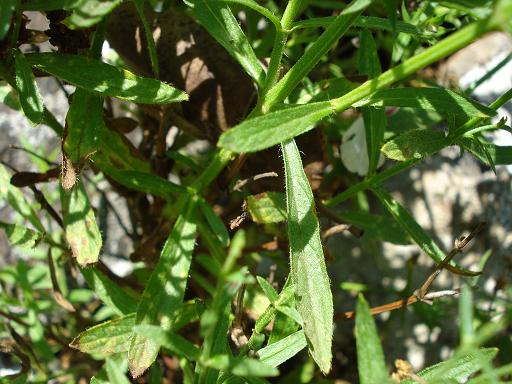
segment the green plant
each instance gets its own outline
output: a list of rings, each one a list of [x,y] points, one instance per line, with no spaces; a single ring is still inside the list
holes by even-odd
[[[376,217],[361,209],[353,215],[332,208],[368,189],[390,214],[378,220],[388,220],[406,242],[413,241],[442,268],[473,279],[475,274],[456,265],[412,217],[380,184],[446,147],[457,145],[492,167],[512,163],[512,148],[493,145],[481,134],[486,131],[507,128],[504,121],[491,125],[497,109],[512,97],[511,89],[487,107],[463,94],[441,86],[431,87],[418,72],[464,47],[487,32],[500,29],[512,32],[512,3],[508,0],[422,2],[408,9],[404,3],[397,20],[397,1],[355,0],[349,4],[325,2],[342,10],[336,16],[316,17],[304,1],[258,3],[251,0],[202,0],[133,2],[141,24],[137,42],[142,47],[131,56],[122,53],[110,65],[101,61],[101,48],[106,37],[114,45],[119,24],[131,2],[118,0],[5,0],[0,17],[2,100],[9,107],[20,110],[33,125],[46,124],[62,139],[61,167],[54,167],[55,157],[36,162],[38,173],[10,171],[0,166],[0,197],[17,213],[12,223],[0,223],[13,247],[37,248],[16,264],[0,269],[4,348],[17,356],[23,367],[14,382],[76,381],[82,377],[94,382],[128,382],[125,371],[145,382],[162,382],[162,375],[189,383],[261,383],[280,374],[278,368],[305,348],[323,374],[330,374],[333,358],[333,298],[324,255],[317,212],[339,221],[346,220],[375,231]],[[206,102],[187,115],[186,106],[197,102],[185,92],[161,79],[178,70],[179,55],[167,57],[161,41],[154,41],[153,27],[166,23],[151,11],[152,6],[167,16],[188,12],[242,68],[230,89],[239,99],[245,83],[256,88],[256,101],[231,118],[227,92],[217,102],[225,105],[220,119]],[[340,193],[314,194],[294,138],[323,124],[329,140],[339,141],[345,123],[339,114],[350,108],[359,108],[364,119],[369,167],[366,178],[352,182]],[[461,344],[452,358],[415,374],[402,368],[400,380],[438,382],[497,382],[511,373],[510,364],[493,371],[491,362],[498,350],[479,347],[508,326],[508,314],[473,330],[471,289],[463,286],[460,303]],[[102,264],[101,254],[105,232],[88,197],[101,191],[105,182],[125,199],[132,213],[133,234],[135,270],[122,279]],[[391,382],[373,319],[364,297],[358,296],[355,327],[359,376],[361,383]],[[253,197],[246,186],[259,168],[247,166],[249,177],[241,177],[250,153],[264,150],[280,144],[284,170],[285,194],[271,189]],[[450,124],[447,132],[415,127],[395,135],[387,131],[385,107],[430,111]],[[76,88],[63,126],[45,106],[34,76],[49,75]],[[275,262],[287,269],[286,252],[279,252],[286,220],[290,268],[280,291],[255,272],[265,250],[257,245],[274,234]],[[20,49],[20,44],[33,42],[22,11],[47,12],[52,40],[61,52],[39,53]],[[359,36],[359,47],[346,62],[337,57],[329,67],[330,50],[350,34]],[[247,209],[228,232],[224,217],[217,213],[229,204],[215,204],[224,198],[235,208],[247,200]],[[143,133],[138,146],[126,139],[126,127],[140,126]],[[142,59],[152,76],[131,73],[125,66]],[[392,54],[390,68],[382,72],[379,51],[387,46]],[[112,98],[122,100],[130,118],[113,113]],[[263,236],[254,225],[236,229],[245,216],[266,227]],[[166,135],[173,124],[180,131],[171,148],[166,148]],[[207,138],[209,149],[195,154],[186,147]],[[408,303],[434,298],[425,285]],[[378,172],[380,154],[399,163]],[[176,22],[176,32],[206,34]],[[353,69],[368,80],[360,84],[348,78]],[[218,88],[231,80],[219,71]],[[244,11],[243,29],[233,11]],[[330,177],[344,176],[346,172],[335,167]],[[319,150],[335,163],[327,145]],[[210,108],[200,127],[197,115]],[[294,62],[282,77],[281,72],[288,60]],[[183,81],[183,88],[190,93],[196,89]],[[21,191],[28,186],[35,201]],[[270,57],[266,70],[261,62],[262,57]],[[395,41],[390,48],[385,38],[391,36]],[[301,382],[320,379],[312,374]],[[205,133],[210,124],[219,130]],[[222,55],[210,47],[210,56]],[[52,181],[40,189],[36,183]],[[263,292],[264,304],[255,298]],[[449,19],[455,30],[445,28]],[[55,366],[56,354],[63,356]],[[74,362],[66,368],[65,358]],[[268,24],[258,29],[261,19]],[[258,314],[250,321],[249,312]]]

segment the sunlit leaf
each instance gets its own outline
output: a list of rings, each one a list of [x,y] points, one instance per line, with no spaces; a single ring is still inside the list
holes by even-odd
[[[263,224],[270,223],[275,223],[284,221],[287,219],[286,212],[286,198],[284,194],[285,193],[268,191],[257,195],[250,195],[246,197],[247,210],[251,216],[251,218],[254,222]]]
[[[307,346],[306,338],[302,329],[266,347],[259,350],[258,353],[260,360],[271,366],[277,367],[294,356]]]
[[[386,383],[391,383],[388,376],[383,351],[373,317],[371,316],[368,304],[362,295],[359,295],[356,309],[355,332],[357,351],[357,358],[359,377],[361,384]]]
[[[192,254],[195,245],[196,227],[195,219],[196,211],[196,202],[190,201],[186,208],[177,220],[172,231],[163,247],[159,260],[149,279],[139,303],[137,311],[136,324],[160,324],[164,330],[170,330],[180,307],[183,303],[183,299],[188,277]],[[138,334],[133,337],[128,354],[130,371],[133,377],[139,377],[155,360],[160,346],[150,339]]]
[[[123,1],[121,0],[86,0],[74,5],[72,14],[62,22],[71,29],[88,28],[99,22]]]
[[[39,124],[42,121],[44,108],[42,97],[38,89],[31,67],[24,54],[17,49],[14,54],[15,60],[16,85],[19,95],[19,100],[23,111],[29,120],[35,125]]]
[[[448,144],[445,135],[442,131],[438,131],[429,129],[413,129],[405,132],[387,142],[383,145],[381,150],[385,156],[391,159],[399,161],[404,161],[415,158],[416,159],[420,159],[438,151]]]
[[[189,98],[185,93],[167,84],[154,79],[137,76],[130,72],[102,62],[82,56],[68,54],[48,53],[33,53],[25,56],[31,65],[73,85],[104,96],[109,96],[138,103],[161,104],[185,101]]]
[[[9,242],[12,246],[16,246],[22,248],[32,248],[38,244],[44,236],[42,233],[29,229],[24,226],[15,224],[11,224],[0,221],[0,228],[2,228]]]
[[[66,240],[71,248],[72,254],[80,265],[84,266],[88,264],[95,263],[98,259],[102,244],[101,234],[97,225],[94,212],[91,206],[84,187],[81,181],[78,181],[74,188],[68,191],[61,188],[61,200]]]
[[[200,349],[181,336],[169,331],[164,331],[161,327],[145,324],[147,325],[138,325],[134,327],[134,331],[138,334],[150,340],[156,344],[168,349],[177,355],[182,356],[192,361],[196,361],[199,357]]]
[[[314,200],[310,185],[304,172],[299,152],[293,140],[282,144],[282,150],[285,167],[289,240],[290,244],[291,276],[295,289],[296,303],[297,309],[302,317],[304,333],[310,344],[309,350],[315,361],[324,373],[330,372],[332,354],[331,350],[333,329],[333,305],[329,279],[326,268],[320,236],[318,220],[316,216]]]
[[[129,347],[132,334],[132,330],[135,323],[135,313],[99,324],[87,329],[74,338],[70,345],[70,347],[80,350],[81,352],[93,354],[103,354],[108,355],[123,352],[127,352]]]
[[[16,4],[16,0],[5,0],[2,2],[2,6],[0,10],[0,40],[2,40],[6,35],[10,28],[11,22],[11,18],[13,14]]]

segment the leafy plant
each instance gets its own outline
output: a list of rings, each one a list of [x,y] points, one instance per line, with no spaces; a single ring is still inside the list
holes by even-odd
[[[473,233],[446,255],[435,241],[381,183],[449,146],[458,146],[491,167],[512,163],[512,148],[493,144],[482,133],[507,128],[505,120],[493,124],[498,108],[512,98],[512,89],[487,106],[471,99],[469,93],[444,87],[418,73],[493,30],[512,32],[512,3],[508,0],[399,3],[356,0],[350,2],[222,0],[149,1],[139,0],[6,0],[0,10],[1,101],[25,115],[35,130],[46,124],[60,140],[60,165],[55,164],[56,153],[44,147],[26,149],[37,171],[16,170],[8,164],[0,165],[0,199],[12,212],[0,225],[12,247],[20,248],[17,264],[0,266],[1,350],[13,354],[21,369],[1,382],[128,382],[127,371],[135,382],[244,383],[334,381],[343,375],[336,367],[335,323],[355,316],[335,309],[323,239],[345,229],[383,241],[416,244],[438,265],[422,287],[406,299],[372,309],[361,295],[357,299],[354,330],[357,352],[352,363],[361,383],[393,382],[372,314],[458,294],[457,288],[447,293],[429,292],[430,285],[443,268],[475,283],[478,273],[459,267],[453,259],[473,237]],[[463,285],[460,303],[461,342],[451,358],[415,373],[407,362],[397,362],[393,379],[408,382],[497,382],[512,374],[511,364],[492,370],[497,349],[481,346],[508,327],[510,307],[475,330],[471,287]],[[366,147],[357,160],[367,162],[364,179],[351,177],[332,148],[340,143],[349,122],[342,113],[350,109],[362,114]],[[121,276],[108,260],[109,228],[105,212],[114,214],[132,247],[129,273]],[[54,115],[36,78],[45,76],[73,90],[64,124]],[[349,210],[339,204],[353,198],[366,199],[365,190],[374,194],[386,212],[378,215],[359,205]],[[303,163],[301,151],[318,154],[328,166],[321,184]],[[387,106],[423,121],[397,132],[391,129]],[[44,14],[51,23],[46,33],[29,30],[26,18]],[[260,276],[269,259],[276,265],[277,274],[267,279]],[[338,224],[324,233],[319,216]],[[110,204],[113,195],[128,206],[123,215],[116,213],[122,203]],[[102,54],[105,41],[115,48],[113,58]],[[40,52],[39,43],[49,38],[52,52]],[[381,155],[397,162],[380,171]],[[328,184],[335,178],[347,180],[341,189]],[[310,364],[300,367],[305,356],[310,356],[320,372]],[[337,9],[333,13],[319,10],[320,5]],[[324,137],[316,143],[313,128]],[[438,130],[439,122],[447,122],[446,131]],[[436,119],[421,119],[430,112]],[[356,36],[357,49],[349,42]]]

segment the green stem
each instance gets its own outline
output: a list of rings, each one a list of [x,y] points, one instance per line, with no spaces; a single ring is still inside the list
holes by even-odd
[[[331,207],[337,205],[351,197],[357,193],[378,184],[395,175],[416,164],[422,160],[415,158],[399,163],[384,171],[356,184],[334,197],[324,202],[324,206]],[[456,140],[474,127],[487,119],[484,117],[476,117],[471,119],[457,129],[451,134],[446,137],[446,146],[453,145]],[[499,108],[512,98],[512,88],[489,105],[489,108],[496,110]]]
[[[281,19],[281,24],[283,28],[283,29],[287,30],[291,29],[294,20],[300,12],[302,4],[305,0],[289,0],[283,15]]]
[[[379,76],[366,82],[357,88],[341,97],[331,101],[334,111],[339,112],[351,107],[355,103],[375,92],[405,78],[423,68],[449,55],[466,46],[472,42],[477,38],[490,30],[488,19],[482,21],[473,23],[463,28],[417,55],[407,60],[403,63],[386,71]]]

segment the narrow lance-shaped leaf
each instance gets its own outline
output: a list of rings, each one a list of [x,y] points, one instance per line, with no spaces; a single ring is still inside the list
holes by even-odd
[[[21,10],[45,11],[60,10],[71,10],[79,6],[87,0],[31,0],[22,3]]]
[[[268,148],[312,129],[318,121],[334,112],[333,107],[329,102],[318,102],[288,108],[271,113],[246,120],[235,127],[222,134],[218,143],[220,147],[226,148],[236,153],[253,152]]]
[[[38,244],[42,239],[44,235],[37,231],[32,230],[21,225],[7,223],[0,221],[0,228],[2,228],[9,242],[12,246],[16,246],[22,248],[32,248]]]
[[[93,354],[103,354],[107,355],[124,352],[128,351],[132,334],[132,329],[135,323],[135,313],[99,324],[87,329],[79,334],[69,345],[73,348],[80,350],[81,352]]]
[[[19,100],[23,111],[27,118],[35,125],[39,124],[43,118],[44,106],[42,97],[39,91],[30,65],[25,56],[17,49],[14,54],[15,58],[15,63],[16,85],[19,95]]]
[[[102,97],[82,89],[77,89],[73,96],[73,100],[68,111],[66,118],[67,123],[64,141],[64,149],[68,158],[76,164],[83,158],[91,155],[97,151],[102,130],[105,129],[103,118],[103,99]]]
[[[181,336],[174,333],[175,332],[164,331],[161,327],[153,325],[149,325],[139,325],[135,326],[134,331],[138,334],[150,340],[156,344],[168,349],[178,355],[192,361],[196,361],[199,357],[200,349],[193,344]]]
[[[95,263],[98,259],[102,244],[101,234],[98,227],[93,210],[91,206],[83,184],[79,181],[69,192],[61,188],[61,201],[66,239],[71,249],[73,257],[75,257],[80,265],[84,266],[88,264]]]
[[[390,383],[386,367],[382,348],[373,317],[371,316],[368,304],[362,295],[359,295],[356,308],[355,331],[359,377],[361,384],[386,383]]]
[[[72,14],[62,22],[71,29],[88,28],[99,22],[123,1],[121,0],[85,0],[74,5]]]
[[[512,164],[512,146],[499,146],[482,139],[473,139],[462,137],[455,142],[471,153],[481,161],[488,165],[494,164],[495,165],[505,165]]]
[[[9,30],[11,23],[11,18],[15,8],[16,0],[3,0],[1,9],[0,10],[0,41],[4,38]]]
[[[148,283],[140,300],[137,311],[136,324],[159,324],[165,330],[170,330],[176,315],[183,303],[183,299],[188,277],[193,250],[195,245],[196,229],[195,217],[196,213],[196,202],[190,200],[183,214],[179,216],[170,235],[165,243],[159,260],[149,279]],[[135,334],[132,339],[128,355],[129,367],[132,377],[139,377],[155,360],[160,346],[144,336]]]
[[[33,53],[26,56],[31,65],[58,78],[78,87],[100,94],[138,103],[161,104],[185,101],[189,98],[185,93],[165,83],[154,79],[137,76],[126,70],[104,63],[100,61],[77,55],[49,53]]]
[[[307,346],[307,341],[303,330],[300,330],[266,347],[259,350],[258,353],[260,360],[271,366],[276,367],[280,365],[294,356]]]
[[[238,22],[230,10],[229,6],[220,2],[205,0],[185,0],[185,3],[192,8],[192,13],[211,35],[235,58],[250,77],[259,85],[263,84],[265,74],[262,66],[240,26]]]
[[[314,198],[307,178],[303,169],[301,158],[294,140],[282,144],[282,150],[285,167],[288,221],[288,228],[290,248],[291,277],[295,288],[296,303],[297,309],[302,317],[304,333],[309,341],[309,351],[324,374],[330,372],[332,355],[331,349],[333,328],[333,306],[332,295],[320,238],[319,225],[315,210]]]
[[[386,125],[386,116],[384,108],[362,107],[362,113],[364,122],[367,148],[369,162],[367,174],[371,176],[375,173],[380,159],[380,147],[384,138],[384,133]],[[367,74],[370,78],[374,78],[381,73],[381,68],[377,50],[376,44],[371,33],[366,29],[361,32],[360,39],[359,60],[359,72],[362,74]]]
[[[459,354],[448,360],[423,369],[417,375],[427,382],[437,382],[437,380],[453,380],[456,382],[465,382],[474,373],[480,370],[483,366],[491,361],[495,357],[498,352],[498,348],[484,348],[464,354]],[[416,380],[404,380],[402,384],[411,384],[416,383]]]
[[[361,106],[368,105],[381,107],[386,106],[406,107],[433,110],[440,113],[449,113],[461,116],[491,117],[495,115],[496,111],[466,97],[444,88],[395,88],[379,90],[374,93],[369,97],[355,104],[354,106]]]
[[[158,60],[155,42],[153,35],[152,30],[149,24],[144,11],[145,10],[144,6],[145,0],[135,0],[134,3],[138,14],[143,26],[147,44],[149,54],[152,68],[154,75],[159,79],[159,69]]]
[[[123,369],[120,367],[122,366],[110,358],[107,358],[105,367],[107,372],[108,380],[110,384],[130,384],[130,379],[129,381],[124,372],[126,368],[125,364]]]
[[[95,293],[102,302],[112,310],[119,315],[127,315],[135,312],[137,308],[136,303],[136,297],[130,295],[126,291],[97,269],[94,267],[88,266],[79,268],[88,285]]]
[[[406,161],[412,159],[420,159],[428,156],[440,150],[449,144],[444,133],[438,130],[424,129],[415,129],[413,130],[409,130],[395,137],[384,144],[381,149],[382,153],[388,158],[399,161]]]
[[[438,263],[442,261],[445,257],[444,253],[433,240],[414,219],[410,213],[395,200],[392,197],[389,193],[379,186],[376,185],[371,188],[372,192],[376,195],[382,204],[389,212],[401,227],[428,256]],[[455,273],[468,276],[478,275],[480,273],[469,271],[449,264],[445,266],[445,268]]]

